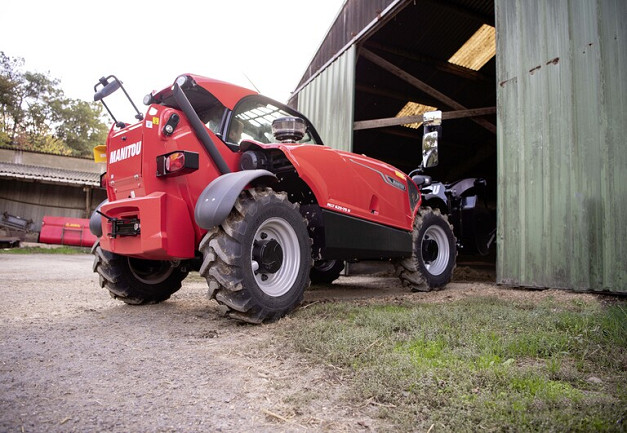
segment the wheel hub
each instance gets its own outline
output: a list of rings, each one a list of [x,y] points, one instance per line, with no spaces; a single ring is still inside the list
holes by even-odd
[[[280,269],[283,262],[283,251],[281,245],[274,239],[267,240],[255,241],[253,248],[253,259],[257,262],[259,267],[258,270],[259,273],[268,273],[272,274],[277,272]]]
[[[438,245],[435,240],[426,238],[422,245],[422,251],[423,257],[426,263],[429,263],[437,259],[438,255]]]

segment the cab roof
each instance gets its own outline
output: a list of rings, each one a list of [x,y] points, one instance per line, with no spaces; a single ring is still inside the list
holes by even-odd
[[[233,109],[239,100],[246,96],[259,94],[256,92],[246,88],[222,81],[194,74],[187,73],[180,75],[189,77],[199,86],[203,88],[213,95],[227,108],[231,110]],[[172,86],[169,86],[154,95],[155,100],[162,100],[168,97],[172,94]]]

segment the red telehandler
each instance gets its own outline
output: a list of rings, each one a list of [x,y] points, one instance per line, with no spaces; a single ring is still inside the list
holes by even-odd
[[[90,220],[90,229],[99,239],[91,250],[95,256],[94,271],[100,275],[100,285],[126,304],[148,304],[164,301],[177,291],[189,271],[198,271],[207,280],[210,298],[227,307],[231,317],[253,323],[276,320],[298,307],[310,282],[329,282],[338,277],[344,261],[388,259],[395,263],[399,278],[411,289],[428,290],[448,284],[456,261],[456,240],[450,223],[439,210],[421,206],[421,195],[415,183],[405,173],[381,161],[324,146],[312,123],[298,111],[248,89],[196,75],[183,74],[170,86],[143,98],[148,110],[143,116],[128,97],[136,113],[132,124],[116,118],[104,99],[119,89],[129,96],[116,76],[102,77],[94,88],[94,99],[102,102],[114,121],[106,142],[106,171],[101,179],[109,198],[99,205]],[[425,164],[436,156],[439,118],[426,121],[423,153]]]

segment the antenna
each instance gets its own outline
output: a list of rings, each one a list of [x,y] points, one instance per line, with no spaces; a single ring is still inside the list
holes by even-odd
[[[242,72],[242,73],[244,76],[254,88],[258,93],[262,93],[261,92],[255,85],[252,81],[246,74],[247,73]]]

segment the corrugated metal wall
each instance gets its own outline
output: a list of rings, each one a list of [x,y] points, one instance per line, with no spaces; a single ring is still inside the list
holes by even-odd
[[[302,89],[298,95],[298,110],[312,121],[325,144],[333,148],[350,151],[352,150],[352,133],[355,80],[355,59],[356,47],[352,46],[329,66],[318,76]]]
[[[498,237],[497,282],[510,285],[627,292],[627,48],[627,2],[623,0],[496,0],[497,52],[498,156]]]

